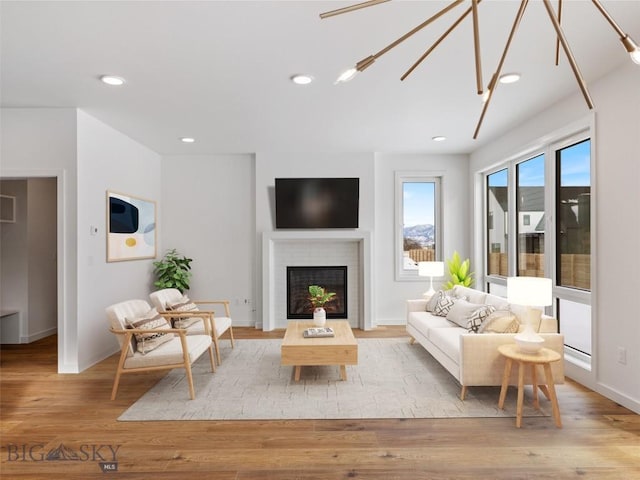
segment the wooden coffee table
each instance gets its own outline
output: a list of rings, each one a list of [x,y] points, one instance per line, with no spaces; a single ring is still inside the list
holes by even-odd
[[[340,365],[340,380],[346,380],[346,365],[357,365],[357,354],[358,346],[348,321],[344,320],[333,320],[327,321],[325,326],[333,328],[335,337],[303,338],[303,330],[316,326],[310,321],[289,321],[281,347],[281,365],[288,365],[295,366],[295,381],[299,381],[302,366],[330,365]]]

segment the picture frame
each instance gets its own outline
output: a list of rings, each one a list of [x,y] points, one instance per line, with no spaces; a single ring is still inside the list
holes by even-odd
[[[156,214],[156,201],[142,198],[127,194],[110,191],[107,191],[107,258],[107,262],[114,262],[156,258],[157,233]]]

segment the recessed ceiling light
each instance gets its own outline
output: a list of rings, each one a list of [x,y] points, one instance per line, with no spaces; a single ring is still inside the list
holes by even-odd
[[[191,137],[181,137],[180,140],[181,141],[184,143],[194,143],[195,141],[195,139]]]
[[[501,75],[499,78],[500,83],[504,84],[508,84],[517,82],[521,78],[520,74],[516,73],[508,73]]]
[[[296,74],[291,77],[291,79],[295,84],[302,85],[306,85],[312,83],[313,79],[313,77],[309,75],[305,74]]]
[[[435,136],[431,138],[433,141],[438,142],[445,141],[446,139],[446,137],[444,136]]]
[[[125,83],[125,79],[121,77],[110,75],[101,75],[100,80],[104,83],[113,86],[120,86],[124,84]]]

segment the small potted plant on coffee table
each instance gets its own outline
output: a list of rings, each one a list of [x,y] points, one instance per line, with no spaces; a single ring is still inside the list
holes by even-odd
[[[324,287],[316,285],[312,285],[308,287],[309,293],[309,300],[314,308],[313,315],[314,324],[321,327],[325,325],[326,321],[326,312],[323,306],[327,303],[334,300],[336,293],[330,292],[326,292]]]

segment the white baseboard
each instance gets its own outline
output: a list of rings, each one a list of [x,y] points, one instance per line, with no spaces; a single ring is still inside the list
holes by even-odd
[[[57,330],[57,326],[26,336],[20,336],[20,343],[23,344],[31,343],[46,337],[56,334],[58,329]]]
[[[121,351],[120,347],[116,346],[108,350],[106,350],[98,354],[92,356],[88,361],[83,363],[79,365],[79,371],[81,372],[99,363],[112,355]]]
[[[623,406],[633,411],[638,414],[640,414],[640,401],[639,401],[628,396],[607,385],[599,383],[596,391],[602,395]]]
[[[404,318],[376,318],[374,324],[378,326],[389,325],[395,326],[396,325],[406,325],[406,318],[402,317]]]

